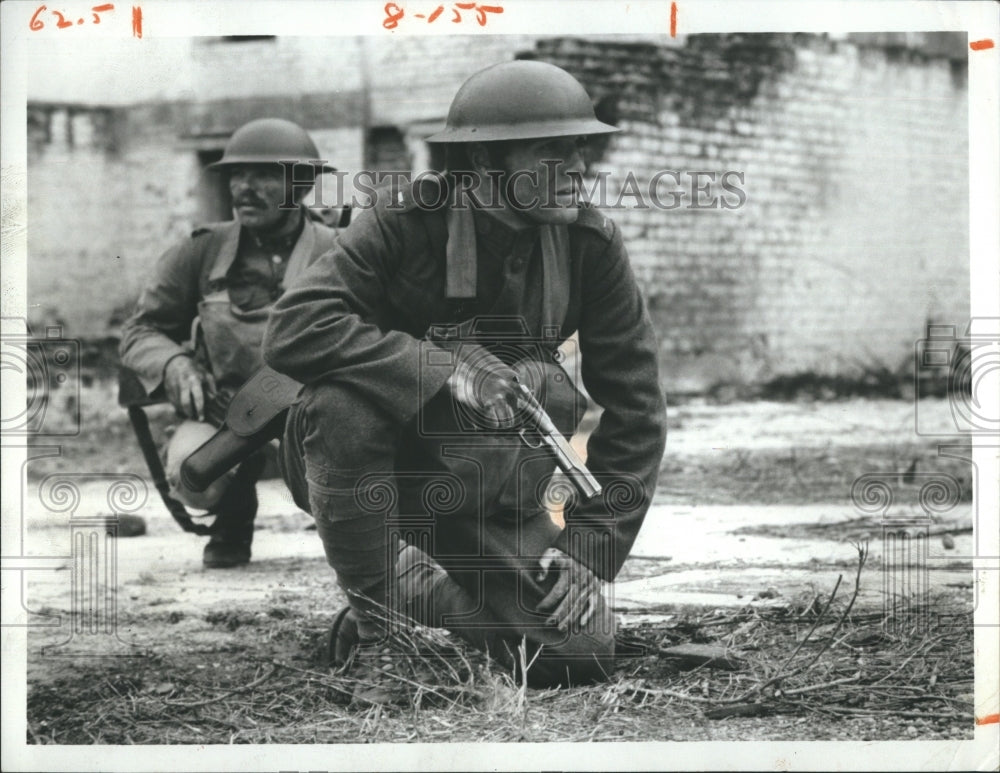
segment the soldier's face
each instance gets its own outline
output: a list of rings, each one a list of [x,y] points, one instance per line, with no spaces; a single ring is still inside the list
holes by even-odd
[[[508,203],[525,217],[539,224],[568,224],[577,220],[579,201],[577,183],[585,169],[582,151],[586,139],[582,137],[563,137],[537,140],[514,141],[510,143],[504,158],[506,177],[504,193]]]
[[[229,175],[229,186],[236,218],[242,225],[253,230],[265,231],[280,228],[285,222],[290,211],[288,204],[293,201],[290,190],[286,190],[286,176],[282,166],[275,164],[249,164],[232,166]]]

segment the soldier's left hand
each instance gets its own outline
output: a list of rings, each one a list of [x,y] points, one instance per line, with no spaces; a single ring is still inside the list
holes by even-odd
[[[538,605],[539,611],[546,612],[553,611],[547,621],[562,631],[569,629],[578,630],[587,624],[597,610],[602,590],[603,583],[588,567],[557,548],[548,548],[539,560],[541,570],[535,578],[542,583],[552,570],[558,571],[558,577],[554,586]]]

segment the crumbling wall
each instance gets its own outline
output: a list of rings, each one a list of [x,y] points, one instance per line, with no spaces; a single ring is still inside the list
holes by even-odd
[[[66,335],[85,338],[113,335],[135,302],[158,255],[206,218],[202,182],[214,173],[202,169],[199,150],[222,150],[227,135],[189,134],[203,115],[218,118],[226,109],[236,126],[256,116],[283,114],[267,97],[256,100],[213,103],[170,103],[133,106],[114,110],[47,104],[29,105],[29,171],[27,183],[28,242],[27,278],[29,299],[28,320],[34,330],[55,324],[64,325]],[[336,167],[351,172],[362,167],[363,131],[357,125],[314,128],[310,131],[322,158],[331,159]],[[335,179],[326,175],[322,192],[324,203],[334,203],[339,194]],[[340,192],[349,200],[354,191],[346,184]],[[290,113],[307,125],[304,116]],[[109,144],[112,134],[120,139]]]
[[[968,160],[966,63],[943,47],[903,45],[890,36],[830,40],[816,35],[696,35],[676,42],[662,36],[607,36],[587,39],[516,36],[441,38],[346,39],[336,42],[283,38],[234,44],[192,42],[199,93],[187,99],[108,108],[29,102],[28,267],[30,318],[37,325],[64,321],[70,336],[105,336],[137,295],[149,268],[168,243],[200,220],[199,152],[222,149],[228,131],[254,116],[284,115],[311,130],[322,155],[350,174],[364,167],[365,126],[397,128],[418,167],[427,162],[421,137],[441,125],[454,92],[469,74],[493,62],[529,55],[564,66],[586,85],[602,118],[621,126],[621,133],[593,144],[593,169],[608,172],[604,200],[621,228],[660,335],[664,382],[672,391],[699,391],[720,383],[755,383],[801,371],[843,374],[878,366],[901,367],[928,321],[961,324],[968,316]],[[253,75],[266,64],[265,49],[295,63],[300,81]],[[648,183],[666,169],[655,190],[666,209],[652,206]]]
[[[29,106],[29,172],[27,182],[28,243],[27,264],[28,318],[34,328],[63,323],[66,336],[81,337],[105,335],[135,299],[153,261],[169,242],[184,232],[194,217],[195,187],[199,175],[195,154],[182,152],[170,132],[150,132],[141,143],[125,141],[108,146],[107,133],[121,136],[129,131],[126,111],[114,111],[109,119],[106,111],[50,105]]]
[[[693,35],[681,46],[653,42],[563,39],[538,41],[536,57],[565,67],[583,82],[605,115],[621,127],[593,164],[609,173],[606,199],[623,231],[661,338],[664,375],[670,388],[697,391],[721,382],[748,383],[796,372],[846,373],[884,366],[901,368],[928,320],[961,322],[969,316],[967,92],[964,63],[904,47],[829,40],[815,35]],[[675,209],[644,208],[625,183],[631,172],[649,205],[648,184],[661,169],[681,172],[661,179],[658,199],[668,206],[684,196]],[[743,176],[728,180],[745,193],[745,202],[720,184],[727,170]],[[693,171],[716,174],[696,178],[706,193],[693,191]]]

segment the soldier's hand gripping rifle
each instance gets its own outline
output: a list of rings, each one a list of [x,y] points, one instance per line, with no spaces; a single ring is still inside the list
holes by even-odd
[[[552,420],[525,384],[518,382],[519,398],[519,407],[526,412],[528,419],[525,426],[518,433],[522,439],[529,447],[538,448],[545,446],[554,458],[557,465],[577,489],[585,501],[599,495],[602,490],[601,486],[569,443],[556,427]]]

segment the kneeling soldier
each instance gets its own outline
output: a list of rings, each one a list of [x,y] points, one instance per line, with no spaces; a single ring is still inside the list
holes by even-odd
[[[236,220],[202,226],[162,255],[134,313],[124,327],[120,350],[123,365],[136,372],[149,395],[161,388],[183,419],[167,446],[165,467],[173,496],[187,506],[216,513],[212,536],[203,553],[204,566],[224,569],[249,562],[257,502],[255,485],[263,471],[264,458],[259,452],[201,492],[186,490],[180,475],[181,462],[222,424],[228,402],[237,389],[262,366],[261,343],[268,312],[287,284],[294,282],[310,263],[333,246],[337,231],[316,220],[301,203],[317,174],[334,170],[318,159],[318,149],[304,129],[289,121],[266,117],[239,127],[227,144],[222,159],[210,167],[227,175]],[[293,172],[285,167],[292,161],[298,162]]]
[[[528,681],[541,686],[605,679],[614,664],[613,618],[600,591],[622,567],[651,501],[665,440],[665,406],[658,379],[657,349],[651,322],[615,224],[578,200],[584,138],[617,130],[597,120],[589,96],[573,76],[547,63],[520,61],[496,65],[469,78],[452,102],[445,130],[428,141],[447,143],[448,177],[378,190],[377,199],[275,305],[264,340],[266,363],[306,385],[286,424],[283,463],[295,500],[314,515],[326,554],[349,601],[360,641],[354,662],[356,705],[405,700],[404,680],[393,680],[380,670],[394,644],[385,623],[396,612],[453,631],[511,667],[522,640],[527,642]],[[522,442],[524,386],[530,388],[564,435],[571,436],[581,415],[579,396],[558,364],[557,347],[577,332],[583,383],[604,414],[589,440],[587,464],[605,495],[567,504],[562,532],[546,511],[544,493],[555,466],[552,457]],[[399,538],[420,544],[399,551]]]

